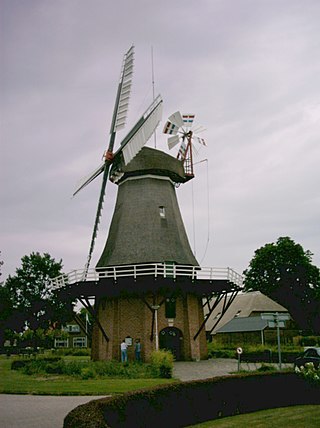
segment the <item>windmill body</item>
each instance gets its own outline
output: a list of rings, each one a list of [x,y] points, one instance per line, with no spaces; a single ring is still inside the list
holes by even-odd
[[[98,272],[103,272],[106,268],[115,266],[119,269],[131,266],[165,265],[168,273],[177,265],[184,265],[186,274],[188,269],[199,265],[191,250],[180,212],[175,191],[175,182],[184,183],[186,179],[182,163],[175,158],[158,150],[145,147],[123,171],[123,175],[118,183],[118,195],[106,244],[97,266]],[[155,347],[155,340],[159,338],[158,346],[172,350],[177,359],[200,359],[206,356],[206,342],[204,330],[195,341],[193,338],[204,319],[201,298],[183,290],[183,281],[178,288],[168,288],[168,284],[159,285],[152,280],[142,277],[138,281],[133,277],[127,279],[127,286],[121,295],[105,297],[96,301],[96,308],[99,313],[99,320],[110,339],[107,345],[103,340],[101,331],[96,327],[93,338],[93,358],[97,360],[119,358],[119,344],[123,338],[140,339],[143,358],[147,360]],[[157,318],[157,332],[155,332],[155,314]]]

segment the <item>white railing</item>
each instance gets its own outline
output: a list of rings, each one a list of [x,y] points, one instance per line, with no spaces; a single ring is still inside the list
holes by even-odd
[[[72,284],[85,281],[98,281],[104,278],[110,278],[115,281],[120,278],[129,277],[136,279],[139,277],[151,276],[155,278],[160,277],[171,278],[176,279],[184,277],[188,277],[192,279],[209,280],[226,280],[240,287],[242,286],[243,279],[242,276],[230,268],[219,268],[192,266],[176,265],[157,263],[152,264],[144,264],[106,267],[104,268],[93,268],[88,270],[87,275],[85,269],[74,270],[67,274],[64,274],[51,280],[50,283],[53,289],[60,288],[68,284]]]

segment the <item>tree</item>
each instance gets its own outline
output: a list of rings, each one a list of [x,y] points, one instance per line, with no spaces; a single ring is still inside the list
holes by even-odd
[[[21,260],[22,264],[21,268],[16,268],[16,276],[9,276],[4,286],[9,294],[12,303],[13,309],[23,320],[23,324],[27,324],[30,329],[35,330],[38,328],[42,328],[46,329],[50,326],[55,326],[57,321],[61,323],[73,317],[73,302],[69,299],[60,300],[56,291],[50,287],[49,279],[61,275],[62,265],[62,259],[58,262],[45,252],[42,256],[39,252],[33,253],[29,256],[24,256]],[[21,329],[21,325],[12,325],[16,329]]]
[[[2,285],[4,284],[0,284],[0,347],[7,338],[6,335],[6,331],[9,325],[13,324],[14,319],[13,312],[14,314],[13,304],[11,299],[9,290]]]
[[[0,278],[2,274],[1,269],[1,268],[4,263],[0,258]],[[1,252],[0,250],[0,254],[1,256]]]
[[[248,267],[244,272],[244,287],[246,291],[250,291],[257,290],[268,296],[282,305],[287,308],[293,318],[301,329],[320,333],[320,273],[319,268],[312,264],[312,254],[309,250],[305,251],[301,245],[295,243],[290,237],[280,237],[276,243],[270,243],[255,251],[255,254]]]

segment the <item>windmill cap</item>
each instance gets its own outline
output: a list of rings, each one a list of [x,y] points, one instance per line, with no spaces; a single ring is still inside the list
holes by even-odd
[[[147,147],[141,148],[141,150],[128,165],[122,165],[121,170],[124,175],[120,178],[119,183],[129,177],[150,174],[169,177],[173,181],[177,183],[183,183],[187,181],[186,178],[183,163],[179,160],[159,150]]]

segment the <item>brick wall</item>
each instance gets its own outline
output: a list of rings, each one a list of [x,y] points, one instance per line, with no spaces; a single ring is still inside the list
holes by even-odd
[[[168,321],[165,315],[165,296],[159,295],[155,298],[151,295],[144,297],[144,301],[138,297],[125,297],[100,300],[98,313],[100,322],[109,338],[109,342],[106,341],[96,324],[93,331],[92,350],[92,356],[94,360],[109,360],[113,359],[120,360],[120,342],[127,337],[131,337],[133,344],[128,350],[128,355],[129,361],[134,359],[134,342],[138,337],[141,341],[142,349],[141,355],[143,360],[148,361],[151,353],[155,348],[155,322],[153,322],[153,311],[149,308],[154,304],[161,305],[158,311],[158,332],[172,325],[172,321]],[[173,321],[173,327],[178,328],[182,332],[181,355],[182,359],[189,360],[191,359],[196,360],[207,358],[207,351],[205,333],[204,329],[195,341],[194,338],[203,320],[203,313],[201,301],[198,297],[189,294],[178,296],[176,300],[176,317]]]

